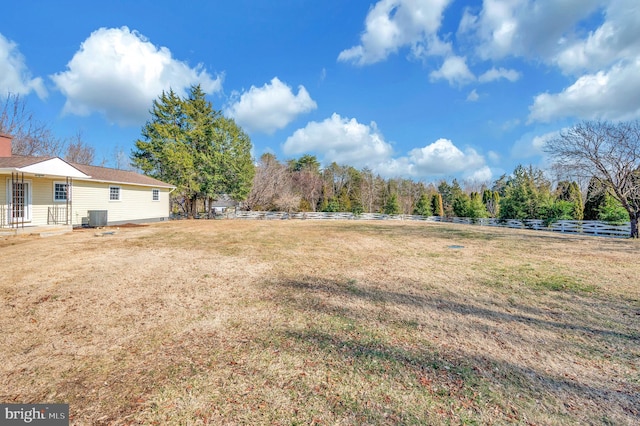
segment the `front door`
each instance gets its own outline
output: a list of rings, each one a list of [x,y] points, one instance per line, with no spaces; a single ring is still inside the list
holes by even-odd
[[[13,223],[31,221],[31,183],[27,181],[9,181],[10,197],[11,203],[9,208],[11,221]]]

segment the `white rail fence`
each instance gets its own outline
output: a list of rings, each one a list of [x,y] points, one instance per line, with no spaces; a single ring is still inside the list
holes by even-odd
[[[367,213],[357,214],[342,212],[302,212],[298,213],[255,211],[239,211],[234,215],[238,219],[269,220],[298,219],[303,220],[394,220],[440,222],[458,223],[463,224],[537,230],[587,235],[624,238],[630,236],[630,226],[628,222],[621,225],[597,221],[560,220],[546,226],[544,220],[518,220],[512,219],[504,220],[492,218],[451,218],[435,216],[400,215],[391,215],[376,213]]]

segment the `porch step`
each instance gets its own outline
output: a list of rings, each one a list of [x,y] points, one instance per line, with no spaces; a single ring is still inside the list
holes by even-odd
[[[59,226],[54,229],[47,230],[40,232],[40,236],[43,237],[47,237],[59,235],[72,232],[73,229],[71,225],[62,227]]]
[[[0,237],[16,236],[16,232],[15,229],[5,228],[0,228]]]
[[[0,236],[30,235],[38,235],[42,237],[47,237],[59,235],[66,233],[72,232],[73,228],[71,225],[54,225],[52,226],[32,226],[21,228],[6,228],[0,229]]]

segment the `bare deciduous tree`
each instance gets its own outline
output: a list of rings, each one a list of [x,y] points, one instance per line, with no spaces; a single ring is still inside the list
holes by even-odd
[[[256,168],[252,189],[245,203],[250,210],[269,210],[276,208],[277,200],[283,197],[283,195],[292,192],[291,183],[291,177],[286,165],[280,163],[273,154],[267,153],[262,155]]]
[[[311,170],[303,170],[292,172],[293,183],[295,187],[300,194],[301,199],[305,200],[311,210],[316,211],[317,206],[322,194],[322,188],[323,182],[319,173]]]
[[[87,144],[84,140],[82,133],[79,131],[68,143],[66,149],[65,160],[80,164],[90,165],[94,162],[95,152],[95,148]]]
[[[33,115],[27,108],[26,100],[18,95],[9,93],[0,107],[0,133],[8,134],[12,136],[12,152],[14,155],[37,156],[60,156],[64,149],[64,142],[54,136],[49,126],[35,119]]]
[[[631,226],[631,238],[638,238],[638,221],[640,217],[640,121],[614,123],[598,121],[587,121],[579,124],[562,133],[559,137],[547,143],[546,150],[556,162],[557,167],[567,171],[579,178],[588,179],[593,176],[601,182],[604,189],[620,202],[629,214]]]

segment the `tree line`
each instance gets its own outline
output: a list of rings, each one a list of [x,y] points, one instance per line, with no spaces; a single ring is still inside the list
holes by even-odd
[[[254,181],[245,203],[246,208],[252,210],[315,211],[339,211],[361,213],[411,214],[478,218],[489,217],[504,219],[542,219],[549,223],[559,220],[599,220],[611,222],[630,222],[630,236],[638,239],[638,222],[640,218],[640,121],[620,122],[586,121],[562,132],[547,143],[545,149],[555,162],[554,166],[558,174],[589,182],[585,198],[576,180],[559,180],[554,186],[543,170],[532,166],[518,165],[510,175],[503,175],[492,183],[464,189],[456,179],[429,184],[401,178],[385,179],[366,168],[359,170],[351,166],[333,163],[322,169],[316,157],[307,155],[281,163],[272,153],[264,154],[257,163]]]
[[[292,212],[309,211],[432,215],[477,218],[490,217],[504,219],[543,219],[548,223],[565,219],[631,222],[631,237],[638,238],[638,221],[640,214],[640,122],[586,122],[578,124],[547,143],[546,149],[555,161],[556,171],[582,181],[589,181],[585,199],[577,180],[565,179],[553,184],[544,170],[531,166],[518,165],[511,174],[502,176],[493,182],[463,188],[457,180],[426,183],[404,178],[383,178],[368,168],[358,169],[352,166],[332,163],[323,167],[315,156],[309,154],[282,162],[272,153],[264,153],[254,165],[251,155],[251,142],[246,133],[231,120],[212,108],[199,86],[193,86],[187,98],[181,98],[171,90],[154,101],[150,119],[144,127],[131,157],[135,166],[146,174],[177,186],[174,198],[185,213],[194,217],[202,206],[205,212],[211,212],[211,201],[224,195],[242,203],[243,209]]]
[[[334,163],[322,167],[315,156],[308,155],[282,162],[269,152],[253,163],[251,139],[235,122],[214,109],[199,86],[193,86],[186,97],[181,97],[171,90],[162,93],[152,104],[151,117],[144,126],[127,163],[148,175],[175,185],[174,208],[194,217],[200,208],[209,211],[213,200],[224,195],[242,203],[243,208],[254,210],[370,212],[467,217],[475,218],[490,217],[505,219],[543,219],[549,222],[562,219],[584,219],[631,223],[630,237],[638,238],[638,222],[640,218],[640,121],[616,122],[586,121],[569,128],[547,143],[545,148],[554,162],[555,171],[568,178],[552,184],[544,170],[531,166],[517,166],[511,174],[502,176],[491,183],[462,187],[457,180],[426,183],[403,178],[386,179],[367,168],[360,169]],[[87,164],[94,163],[94,149],[84,142],[80,133],[74,138],[62,140],[55,137],[48,126],[38,122],[28,110],[22,98],[9,94],[0,108],[0,132],[13,135],[12,153],[22,155],[61,156],[69,161]],[[577,181],[589,183],[585,191],[580,188]],[[122,155],[117,155],[120,164]]]
[[[258,161],[251,191],[243,205],[249,210],[285,211],[290,212],[309,211],[402,214],[457,217],[514,219],[581,220],[628,221],[629,217],[621,203],[603,189],[595,177],[589,186],[585,204],[578,182],[565,180],[560,181],[554,186],[543,170],[532,166],[517,166],[511,175],[503,175],[491,184],[463,187],[456,178],[451,181],[443,180],[436,184],[420,182],[402,178],[386,179],[366,168],[360,169],[335,163],[323,168],[315,156],[307,155],[281,163],[272,153],[266,153]]]

